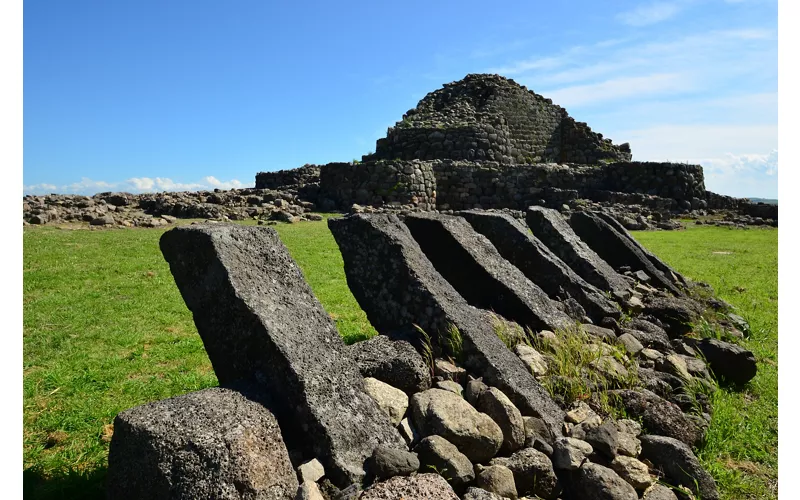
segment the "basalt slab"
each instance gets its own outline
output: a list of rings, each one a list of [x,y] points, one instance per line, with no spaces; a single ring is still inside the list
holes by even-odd
[[[662,271],[656,268],[643,252],[640,244],[622,234],[604,220],[593,213],[587,212],[574,212],[569,219],[569,224],[577,235],[604,260],[613,267],[618,268],[625,266],[630,267],[632,271],[644,271],[659,288],[663,288],[677,295],[682,294],[672,281],[666,277]]]
[[[486,237],[475,231],[467,221],[459,217],[429,213],[407,215],[404,222],[428,259],[439,273],[472,305],[479,308],[494,311],[506,318],[537,330],[553,330],[567,327],[574,323],[546,293],[503,257]]]
[[[315,297],[297,265],[273,229],[225,224],[205,224],[172,229],[161,236],[160,247],[193,318],[220,383],[247,380],[264,389],[285,433],[294,435],[323,463],[330,480],[343,486],[363,479],[365,461],[379,443],[406,449],[401,437],[375,403],[364,391],[363,380],[329,316]]]
[[[593,212],[613,228],[620,234],[638,246],[642,254],[659,270],[676,285],[686,285],[687,281],[686,278],[672,268],[644,247],[639,244],[622,224],[618,220],[608,213],[600,211],[601,212]]]
[[[583,241],[573,230],[566,221],[557,211],[538,206],[530,206],[526,213],[526,221],[533,233],[537,237],[555,254],[585,280],[601,290],[609,290],[616,293],[626,294],[629,288],[628,282]]]
[[[566,295],[577,300],[591,318],[598,322],[605,317],[619,318],[621,313],[617,306],[599,290],[579,276],[541,241],[530,233],[527,227],[511,216],[505,213],[470,210],[458,213],[467,220],[474,229],[489,239],[501,256],[520,270],[523,274],[540,287],[552,298],[560,298]]]
[[[476,377],[482,377],[485,382],[502,390],[524,415],[542,417],[554,434],[559,435],[564,414],[516,355],[508,349],[493,331],[491,315],[485,311],[472,307],[437,271],[421,250],[408,229],[394,214],[357,214],[345,218],[329,219],[328,223],[342,253],[348,285],[373,326],[380,332],[389,335],[397,331],[414,331],[417,326],[430,335],[434,342],[452,325],[461,333],[463,365]]]

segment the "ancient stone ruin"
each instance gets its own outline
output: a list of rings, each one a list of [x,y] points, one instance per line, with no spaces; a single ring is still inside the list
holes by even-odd
[[[376,152],[363,156],[362,161],[305,166],[298,169],[256,174],[256,188],[303,190],[303,196],[323,210],[350,211],[352,206],[408,211],[488,209],[524,210],[534,204],[569,212],[585,209],[606,212],[628,229],[672,229],[680,226],[671,219],[678,214],[694,217],[725,211],[729,224],[777,225],[777,206],[752,203],[706,191],[702,166],[686,164],[632,161],[630,144],[617,145],[584,123],[574,121],[564,108],[500,75],[471,74],[427,95],[376,143]]]
[[[730,342],[698,336],[698,325],[713,325],[723,337],[742,336],[749,327],[704,285],[687,280],[642,247],[613,218],[587,211],[565,216],[551,209],[532,205],[527,211],[527,223],[498,211],[471,210],[452,214],[356,214],[328,221],[343,257],[348,286],[379,335],[347,347],[273,229],[232,224],[199,224],[175,228],[163,234],[160,246],[204,344],[221,386],[135,407],[118,415],[109,453],[108,498],[343,499],[677,499],[681,491],[711,500],[719,497],[714,479],[705,471],[692,450],[702,442],[712,411],[709,398],[719,383],[745,384],[757,373],[754,355]]]

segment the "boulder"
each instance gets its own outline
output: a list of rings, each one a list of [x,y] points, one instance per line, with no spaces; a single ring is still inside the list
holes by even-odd
[[[669,351],[671,347],[669,338],[664,330],[658,331],[659,330],[646,331],[625,327],[621,328],[622,335],[629,335],[639,342],[644,348],[651,348],[660,351]]]
[[[580,467],[584,462],[593,452],[592,446],[588,443],[579,439],[568,437],[556,438],[553,448],[552,462],[555,469],[574,470]]]
[[[469,487],[465,493],[462,497],[463,500],[507,500],[507,497],[505,498],[495,493],[490,492],[480,488],[474,487]]]
[[[372,324],[380,332],[416,331],[413,325],[417,325],[430,336],[435,344],[440,344],[439,334],[446,332],[449,327],[455,326],[461,334],[464,365],[474,376],[483,378],[484,382],[502,390],[524,415],[541,417],[555,434],[563,422],[563,412],[531,374],[519,358],[504,345],[492,328],[492,316],[469,305],[458,293],[434,268],[412,237],[408,229],[395,215],[375,214],[360,214],[343,218],[329,219],[328,223],[342,253],[348,285]],[[417,339],[422,345],[421,334],[417,333]]]
[[[464,388],[459,384],[451,380],[446,380],[442,381],[438,381],[434,384],[434,388],[445,390],[452,392],[460,396],[464,396],[463,395]]]
[[[451,392],[438,389],[430,389],[412,396],[410,406],[411,415],[414,427],[424,436],[438,435],[452,443],[473,462],[483,462],[494,456],[501,447],[504,438],[501,428],[488,415],[479,412],[461,397]]]
[[[324,466],[317,459],[313,459],[302,464],[297,469],[298,474],[301,483],[310,482],[315,483],[325,476]]]
[[[402,476],[396,476],[386,481],[377,483],[366,489],[360,496],[358,500],[401,500],[416,499],[437,500],[459,500],[452,487],[440,475],[432,473],[425,473],[408,477]]]
[[[434,471],[441,475],[458,491],[462,491],[475,477],[473,466],[467,456],[460,452],[456,446],[440,436],[433,435],[422,439],[414,449],[420,459],[420,468],[423,472]]]
[[[389,418],[393,426],[397,426],[403,418],[408,407],[408,396],[402,391],[376,379],[368,377],[364,377],[364,389],[367,394],[375,400],[379,407]]]
[[[466,220],[457,217],[432,213],[416,213],[407,216],[404,222],[426,256],[442,276],[472,305],[479,308],[493,311],[508,319],[536,330],[563,328],[574,323],[544,291],[525,276],[521,271],[505,260],[487,238],[474,230]]]
[[[546,374],[548,369],[548,366],[544,356],[531,346],[523,344],[519,344],[514,348],[515,352],[529,369],[534,376],[542,376]]]
[[[299,486],[276,418],[261,404],[262,398],[250,392],[221,388],[211,388],[151,403],[124,411],[115,418],[108,462],[107,493],[109,498],[132,499],[211,498],[229,499],[252,498],[277,499],[293,499]]]
[[[295,495],[294,500],[326,500],[322,493],[318,485],[314,482],[303,482]]]
[[[502,497],[515,499],[517,496],[517,490],[515,484],[515,478],[511,470],[506,467],[499,465],[492,465],[485,467],[477,464],[476,486],[484,490],[496,494]]]
[[[463,211],[458,214],[465,218],[474,229],[489,239],[501,255],[541,288],[552,298],[561,297],[564,293],[576,300],[593,320],[599,320],[605,317],[618,318],[621,313],[614,303],[610,300],[598,289],[583,279],[558,257],[543,243],[529,232],[527,227],[509,215],[501,213],[478,211]]]
[[[702,466],[697,458],[688,446],[679,440],[668,437],[655,435],[646,435],[640,437],[642,448],[641,458],[650,461],[654,467],[664,473],[671,484],[685,486],[704,500],[716,500],[720,498],[715,481]]]
[[[284,436],[321,460],[332,483],[342,486],[363,481],[363,464],[378,444],[403,447],[403,440],[373,399],[364,392],[363,380],[329,316],[313,294],[303,275],[274,230],[267,228],[229,224],[199,224],[175,228],[162,234],[160,245],[178,287],[190,311],[220,383],[224,384],[239,380],[251,381],[269,395],[271,407],[280,421]]]
[[[436,359],[434,362],[434,372],[435,376],[439,377],[443,380],[452,381],[461,384],[465,384],[467,377],[467,372],[464,368],[457,366],[453,363],[447,360],[441,359]]]
[[[668,487],[661,484],[655,484],[650,487],[643,493],[642,500],[678,500],[678,498],[671,488]]]
[[[420,462],[416,454],[405,450],[401,450],[380,445],[373,451],[368,468],[375,479],[380,480],[384,480],[396,476],[407,476],[419,470],[420,466]]]
[[[482,392],[478,399],[476,408],[490,417],[498,424],[503,434],[503,441],[500,451],[505,454],[511,453],[522,447],[525,442],[525,428],[522,415],[505,394],[496,388],[492,387],[487,390]]]
[[[667,297],[649,297],[645,302],[644,314],[652,316],[657,319],[666,326],[667,332],[670,337],[676,338],[686,334],[692,331],[692,324],[697,321],[700,316],[700,306],[689,298]]]
[[[557,211],[538,206],[530,206],[526,213],[526,221],[534,235],[542,241],[547,247],[576,273],[589,283],[601,290],[608,290],[626,295],[630,287],[627,281],[620,275],[582,240],[577,235]]]
[[[614,458],[611,463],[611,467],[617,474],[634,487],[634,489],[641,491],[645,490],[651,486],[656,480],[649,474],[648,466],[635,458],[623,455],[619,455]]]
[[[408,395],[429,389],[431,385],[431,369],[426,364],[422,357],[412,345],[405,341],[393,341],[385,335],[379,335],[369,339],[349,346],[350,353],[357,364],[359,370],[363,377],[371,377],[386,383],[403,391]]]
[[[715,339],[703,339],[693,343],[694,347],[701,352],[715,376],[722,381],[738,385],[742,385],[754,378],[757,372],[757,366],[755,357],[753,353],[736,345]]]
[[[571,497],[589,500],[638,500],[638,496],[634,488],[611,469],[594,463],[586,463],[577,470],[570,488]]]
[[[647,390],[614,390],[609,392],[613,402],[620,404],[629,415],[635,418],[641,418],[643,426],[651,432],[677,439],[692,447],[701,443],[704,436],[702,430],[675,405]]]
[[[499,465],[509,468],[513,474],[517,492],[521,495],[536,495],[547,500],[557,498],[561,491],[561,485],[550,460],[545,454],[532,448],[526,448],[516,452],[509,457],[498,457],[491,460],[490,465]]]

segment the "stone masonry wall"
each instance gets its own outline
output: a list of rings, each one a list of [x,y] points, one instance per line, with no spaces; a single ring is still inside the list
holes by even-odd
[[[505,164],[529,164],[543,162],[567,162],[591,164],[602,160],[627,161],[631,159],[630,149],[627,144],[616,146],[608,139],[594,132],[584,123],[574,121],[562,107],[514,82],[497,75],[469,75],[462,80],[448,84],[441,89],[427,95],[416,108],[408,111],[400,122],[388,130],[387,137],[377,141],[375,154],[363,159],[422,159],[487,160]]]
[[[430,162],[416,161],[403,162],[379,160],[359,163],[330,163],[321,167],[319,198],[332,200],[338,208],[345,209],[354,203],[364,205],[382,206],[386,205],[393,206],[411,205],[426,210],[436,209],[436,183]]]
[[[306,185],[320,182],[320,167],[317,165],[310,165],[308,164],[295,169],[283,170],[271,172],[259,172],[256,176],[256,189],[272,189],[274,190],[283,188],[287,186]]]

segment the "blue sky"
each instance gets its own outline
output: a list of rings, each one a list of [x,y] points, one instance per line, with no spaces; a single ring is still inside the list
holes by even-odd
[[[72,0],[65,2],[24,1],[24,193],[127,191],[134,192],[252,186],[257,171],[293,168],[308,163],[346,162],[374,150],[376,140],[426,94],[469,73],[498,72],[563,105],[572,116],[618,143],[630,142],[635,160],[687,161],[704,165],[707,189],[734,196],[777,197],[778,75],[777,0],[717,0],[504,2],[498,7],[484,1],[382,2],[147,1],[119,2]]]

